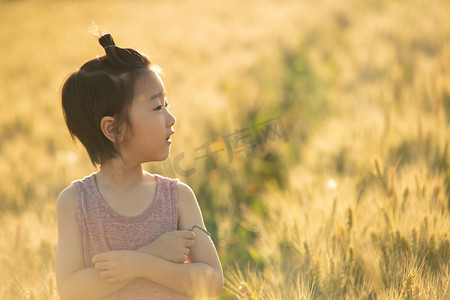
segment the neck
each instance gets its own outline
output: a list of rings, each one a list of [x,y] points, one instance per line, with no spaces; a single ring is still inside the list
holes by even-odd
[[[104,185],[110,186],[114,186],[121,190],[142,182],[144,180],[145,172],[144,172],[141,164],[131,165],[125,163],[119,158],[114,158],[105,163],[101,165],[100,169],[96,175],[97,181]]]

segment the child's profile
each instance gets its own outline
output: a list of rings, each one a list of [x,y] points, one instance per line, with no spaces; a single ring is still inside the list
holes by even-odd
[[[59,194],[57,203],[58,237],[55,266],[58,288],[61,299],[192,299],[199,295],[214,296],[219,294],[223,286],[223,273],[214,245],[205,227],[200,209],[193,191],[181,181],[143,171],[142,163],[165,160],[169,155],[176,119],[169,111],[165,88],[160,75],[160,69],[146,56],[135,50],[116,46],[111,34],[99,34],[99,41],[106,54],[85,63],[65,80],[62,90],[62,108],[67,127],[73,139],[78,140],[85,148],[93,164],[98,167],[98,171],[74,182]]]

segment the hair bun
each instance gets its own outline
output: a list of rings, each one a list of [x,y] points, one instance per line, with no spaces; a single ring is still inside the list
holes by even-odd
[[[105,34],[99,38],[99,42],[104,49],[107,49],[105,48],[116,46],[114,41],[111,35],[112,34],[106,33],[108,34]]]

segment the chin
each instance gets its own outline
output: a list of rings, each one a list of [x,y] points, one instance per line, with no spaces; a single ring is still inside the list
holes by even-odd
[[[161,153],[161,155],[156,159],[154,160],[157,161],[164,161],[169,157],[170,151],[165,152],[167,153]]]
[[[170,151],[166,153],[161,153],[160,155],[156,156],[149,157],[146,159],[145,159],[144,163],[151,162],[162,162],[166,160],[169,156]]]

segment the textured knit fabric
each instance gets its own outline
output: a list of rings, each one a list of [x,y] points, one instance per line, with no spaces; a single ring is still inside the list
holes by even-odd
[[[78,222],[83,246],[85,267],[93,267],[92,258],[98,253],[116,250],[134,250],[148,244],[162,233],[177,230],[178,209],[177,202],[177,187],[178,179],[171,179],[155,174],[156,180],[156,193],[154,199],[146,210],[137,216],[130,217],[121,215],[114,211],[104,200],[96,184],[95,173],[72,183],[76,193]],[[152,299],[191,299],[186,296],[168,288],[145,279],[138,278],[118,292],[105,299],[125,299],[129,300]]]

